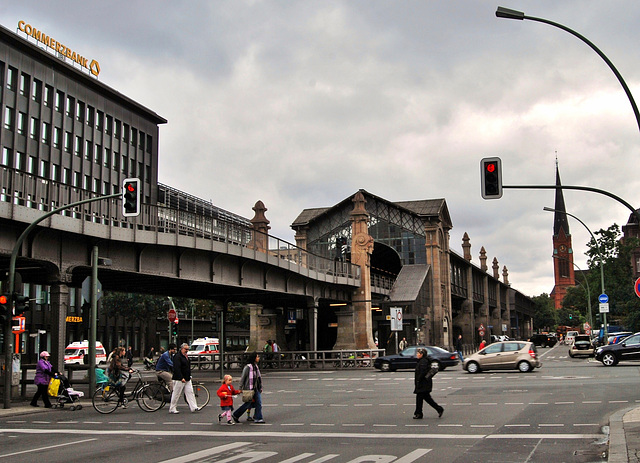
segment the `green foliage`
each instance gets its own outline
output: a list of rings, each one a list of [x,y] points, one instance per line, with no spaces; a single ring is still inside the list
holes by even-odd
[[[624,325],[631,329],[640,329],[640,299],[636,296],[633,288],[634,280],[631,262],[631,251],[640,246],[640,241],[634,238],[621,240],[621,232],[618,224],[614,224],[606,230],[602,229],[594,233],[597,241],[591,240],[587,244],[588,248],[587,253],[589,270],[583,273],[584,277],[576,273],[576,283],[584,286],[569,288],[563,302],[563,307],[586,314],[587,300],[587,295],[584,288],[589,287],[594,321],[599,308],[598,296],[602,291],[602,284],[601,271],[604,278],[604,289],[609,298],[609,320],[614,319],[622,320]],[[602,270],[600,265],[601,257],[604,264]]]
[[[556,310],[555,312],[553,301],[548,294],[544,293],[543,294],[530,298],[533,300],[535,309],[534,320],[534,329],[539,330],[549,330],[553,328],[557,325],[556,316]]]

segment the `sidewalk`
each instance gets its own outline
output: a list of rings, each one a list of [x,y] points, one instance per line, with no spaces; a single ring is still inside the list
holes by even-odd
[[[609,452],[608,462],[612,463],[640,463],[640,407],[620,411],[611,416],[610,421]]]

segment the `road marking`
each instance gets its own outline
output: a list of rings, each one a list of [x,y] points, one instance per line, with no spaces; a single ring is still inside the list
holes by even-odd
[[[550,403],[546,402],[533,402],[529,403],[529,405],[547,405]]]
[[[79,444],[91,441],[98,440],[95,438],[89,438],[91,439],[86,439],[78,441],[60,444],[47,446],[38,448],[15,452],[7,454],[0,455],[0,458],[4,458],[28,453],[46,450],[72,445]]]
[[[609,403],[613,404],[614,403],[628,403],[628,400],[611,400],[613,401],[609,401]]]
[[[530,427],[530,424],[506,424],[503,426],[508,427]]]
[[[537,426],[542,427],[564,427],[564,424],[540,424]]]
[[[602,401],[582,401],[583,404],[598,404],[602,403]]]
[[[576,402],[572,401],[558,401],[560,402],[555,402],[556,406],[557,405],[574,404]]]
[[[271,438],[304,439],[314,438],[339,439],[395,439],[400,440],[449,439],[453,440],[468,439],[474,440],[487,439],[600,439],[604,436],[600,433],[584,434],[580,433],[550,434],[488,434],[484,433],[476,434],[459,434],[439,433],[427,434],[419,433],[415,434],[399,433],[378,433],[366,432],[358,433],[332,432],[253,431],[253,429],[259,428],[265,425],[251,426],[252,430],[241,431],[242,426],[230,427],[236,429],[227,431],[200,431],[197,437],[227,437],[236,439],[241,438],[253,439],[256,437]],[[112,429],[108,430],[102,429],[32,429],[0,428],[0,432],[15,434],[47,434],[70,435],[74,436],[81,435],[119,436],[123,433],[121,429]],[[167,430],[154,430],[127,429],[127,435],[167,437]],[[193,430],[172,430],[173,436],[193,437]],[[504,425],[509,426],[531,426],[527,425]]]
[[[482,402],[478,404],[479,406],[496,405],[497,405],[497,402]]]

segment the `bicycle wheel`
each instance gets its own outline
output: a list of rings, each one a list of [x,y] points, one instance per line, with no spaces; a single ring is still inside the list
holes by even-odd
[[[105,388],[98,388],[95,392],[92,398],[92,403],[95,410],[102,414],[109,414],[113,412],[117,409],[119,398],[114,386],[108,386]]]
[[[165,397],[165,393],[168,393],[165,387],[159,383],[151,383],[144,386],[139,393],[136,399],[138,404],[141,409],[147,412],[154,412],[164,407],[166,402]]]
[[[193,388],[196,401],[198,408],[202,409],[209,403],[210,399],[210,394],[208,389],[202,384],[193,384]],[[185,398],[186,401],[186,395]]]

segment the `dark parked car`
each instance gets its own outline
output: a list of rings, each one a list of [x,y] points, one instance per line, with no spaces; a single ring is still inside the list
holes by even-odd
[[[547,347],[547,346],[552,347],[557,343],[557,339],[555,335],[551,334],[534,334],[530,337],[530,341],[536,346]]]
[[[597,347],[595,354],[595,359],[602,362],[606,366],[615,366],[618,362],[628,360],[640,360],[640,331],[624,339],[618,343],[605,346]]]
[[[376,358],[374,362],[374,367],[382,371],[394,371],[398,369],[415,369],[417,362],[417,358],[416,353],[417,349],[421,347],[427,350],[429,356],[433,362],[437,362],[440,371],[448,367],[456,366],[459,362],[459,358],[457,352],[450,352],[439,347],[431,346],[409,346],[398,354],[385,356]]]

